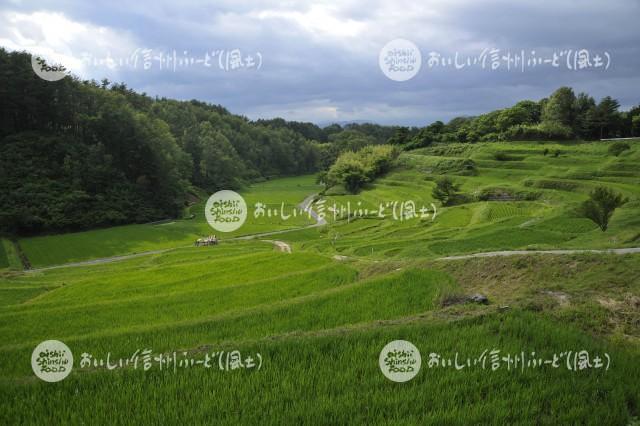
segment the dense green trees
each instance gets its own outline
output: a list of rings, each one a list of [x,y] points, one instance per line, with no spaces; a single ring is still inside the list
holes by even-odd
[[[31,233],[74,230],[134,222],[150,221],[179,215],[191,185],[213,191],[225,188],[238,188],[251,181],[273,177],[323,171],[322,180],[329,185],[343,184],[349,192],[354,192],[386,171],[397,154],[397,148],[410,149],[438,143],[525,139],[549,140],[579,138],[588,139],[625,136],[640,136],[640,106],[621,113],[617,101],[607,96],[599,102],[582,92],[576,96],[570,88],[562,87],[541,102],[523,101],[512,107],[473,117],[458,117],[445,124],[439,121],[422,128],[353,123],[342,126],[335,124],[322,128],[312,123],[292,122],[281,119],[251,121],[244,117],[231,114],[223,107],[202,102],[151,98],[132,90],[122,83],[83,81],[71,76],[55,82],[44,81],[33,73],[29,54],[0,50],[0,231],[10,233]]]
[[[632,116],[631,121],[631,126],[632,130],[631,132],[631,136],[640,136],[640,113],[636,114],[638,115]]]
[[[536,102],[528,100],[521,101],[512,107],[494,111],[475,117],[456,117],[446,124],[438,121],[420,129],[399,128],[387,143],[402,145],[405,150],[428,146],[435,143],[522,140],[558,140],[581,139],[589,140],[605,138],[640,136],[640,105],[626,112],[619,111],[619,103],[610,97],[605,97],[598,104],[589,94],[581,93],[576,96],[570,87],[561,87],[549,97]]]
[[[342,184],[349,193],[356,193],[367,183],[384,174],[389,171],[398,155],[398,151],[395,147],[388,145],[377,145],[375,146],[368,146],[356,151],[348,151],[341,154],[327,172],[322,175],[322,179],[327,187],[332,187],[336,185]]]
[[[385,143],[399,128],[369,124],[333,125],[321,128],[312,123],[290,122],[280,119],[252,121],[229,113],[224,107],[201,102],[151,98],[135,92],[122,83],[83,81],[71,76],[55,82],[43,81],[32,72],[29,54],[0,50],[0,203],[0,232],[23,234],[84,229],[91,227],[150,221],[179,215],[187,193],[192,185],[211,191],[227,188],[235,189],[250,181],[284,175],[294,175],[329,169],[341,154]],[[362,180],[369,180],[386,167],[386,162],[364,164]],[[343,173],[340,178],[350,182],[349,189],[357,190],[359,180],[355,166],[352,178]]]
[[[165,99],[153,99],[129,89],[121,83],[82,81],[70,76],[54,83],[40,79],[33,73],[29,54],[0,50],[0,206],[0,231],[23,234],[84,229],[92,227],[157,220],[180,215],[189,186],[195,185],[211,191],[226,188],[236,188],[254,179],[313,172],[318,169],[320,154],[319,145],[288,126],[272,126],[251,122],[243,117],[232,115],[222,107],[195,101],[183,102]],[[312,135],[313,127],[295,124],[293,127]]]
[[[608,137],[614,137],[619,135],[618,131],[619,131],[621,123],[623,119],[622,115],[618,112],[619,104],[617,100],[613,99],[609,96],[603,98],[594,110],[595,114],[595,119],[593,122],[593,127],[599,130],[599,138]]]
[[[459,189],[460,185],[453,182],[448,176],[444,176],[436,181],[436,186],[433,188],[432,193],[433,198],[439,200],[443,206],[448,205],[458,194]]]
[[[631,149],[631,147],[628,143],[619,141],[615,142],[609,146],[608,151],[611,154],[615,156],[619,156],[621,154],[625,151]]]
[[[542,109],[542,122],[553,122],[564,126],[571,127],[575,121],[576,117],[576,111],[574,107],[576,101],[576,97],[572,89],[568,87],[561,87],[553,93],[545,103]]]
[[[327,133],[321,128],[313,123],[307,122],[287,121],[281,118],[269,119],[271,120],[260,119],[256,121],[257,124],[278,129],[286,128],[298,133],[307,139],[322,142],[326,142],[329,134]],[[339,132],[343,129],[338,125]]]
[[[219,131],[214,129],[210,122],[204,122],[197,126],[197,132],[195,136],[195,142],[199,145],[193,149],[198,151],[198,163],[194,165],[194,182],[203,187],[215,189],[238,189],[241,185],[241,179],[247,175],[246,167],[226,136]]]
[[[351,124],[347,125],[343,128],[335,124],[322,129],[327,132],[327,143],[318,145],[319,151],[319,162],[321,169],[326,170],[334,163],[340,154],[350,151],[357,151],[367,146],[384,144],[388,139],[391,140],[398,131],[402,133],[404,129],[391,126],[382,126],[374,124]]]

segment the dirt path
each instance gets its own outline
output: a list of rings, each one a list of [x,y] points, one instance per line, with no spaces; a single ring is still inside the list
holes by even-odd
[[[457,260],[473,258],[521,255],[550,254],[560,255],[586,253],[619,254],[623,254],[640,253],[640,247],[635,248],[597,249],[544,250],[524,250],[502,251],[487,252],[464,255],[442,257],[435,260]],[[313,227],[323,226],[327,224],[326,220],[321,217],[310,207],[317,194],[311,194],[302,201],[298,206],[301,210],[308,211],[310,216],[317,222],[310,225],[288,229],[240,236],[226,239],[228,241],[257,239],[268,236],[283,234]],[[162,253],[179,248],[191,247],[191,245],[164,249],[96,259],[46,267],[30,269],[25,269],[25,272],[36,272],[61,268],[91,265],[116,262],[143,256]],[[288,253],[292,252],[290,245],[282,241],[274,240],[261,240],[274,244],[280,251]]]
[[[272,240],[261,240],[263,241],[274,244],[278,249],[280,251],[286,253],[292,253],[290,245],[282,241]]]
[[[174,248],[170,248],[166,249],[156,250],[117,256],[89,260],[69,263],[39,268],[25,269],[24,272],[38,272],[47,270],[71,267],[91,265],[108,263],[121,261],[138,257],[167,252],[176,249]],[[190,246],[182,246],[185,247],[192,247]]]
[[[170,248],[109,257],[69,263],[39,268],[25,269],[25,272],[35,272],[70,267],[92,265],[116,262],[143,256],[162,253],[179,248],[191,247],[191,245]],[[282,234],[308,228],[322,226],[328,223],[324,219],[319,217],[316,212],[309,208],[317,194],[311,194],[298,205],[299,208],[306,211],[308,210],[310,215],[316,222],[315,224],[288,229],[240,236],[227,239],[227,241],[256,239],[267,236]],[[274,243],[282,252],[291,253],[291,248],[289,244],[281,241],[263,240]]]
[[[277,235],[304,229],[327,225],[326,224],[326,220],[318,215],[311,207],[311,205],[317,194],[311,194],[302,201],[297,207],[306,212],[317,222],[315,224],[290,229],[243,236],[231,238],[228,240],[245,240],[254,239],[266,236]],[[289,253],[293,252],[289,244],[282,241],[274,240],[263,240],[261,241],[269,242],[275,245],[281,252]]]
[[[547,254],[563,255],[570,254],[590,253],[613,254],[623,254],[640,253],[640,248],[619,248],[615,249],[580,249],[558,250],[524,250],[502,251],[487,252],[471,254],[467,255],[451,256],[439,258],[436,260],[455,260],[484,257],[496,257],[501,256],[524,255]]]

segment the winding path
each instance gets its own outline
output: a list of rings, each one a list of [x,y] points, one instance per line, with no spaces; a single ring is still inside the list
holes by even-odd
[[[287,253],[291,253],[291,246],[287,243],[282,241],[272,240],[262,240],[266,242],[272,243],[277,247],[279,251]]]
[[[95,259],[39,268],[24,269],[24,272],[36,272],[54,269],[100,264],[116,262],[143,256],[164,253],[179,248],[191,247],[191,245],[142,252]],[[228,240],[248,240],[268,236],[281,234],[326,225],[326,220],[321,217],[310,207],[317,194],[311,194],[302,201],[298,206],[301,210],[308,211],[310,215],[316,222],[310,225],[288,229],[240,236],[227,239]],[[289,244],[281,241],[263,240],[264,241],[271,242],[283,252],[291,253],[291,248]]]
[[[456,260],[473,258],[490,257],[521,255],[550,254],[555,255],[578,254],[583,253],[619,254],[623,254],[640,253],[640,248],[617,248],[613,249],[578,249],[556,250],[520,250],[502,251],[486,252],[463,255],[442,257],[435,260]]]
[[[485,252],[463,255],[441,257],[436,259],[441,261],[452,260],[458,260],[474,258],[494,257],[520,255],[531,255],[542,254],[561,255],[587,253],[616,254],[621,255],[625,254],[640,253],[640,247],[633,248],[595,249],[539,250],[512,250]],[[300,203],[297,207],[308,213],[314,219],[316,223],[309,225],[288,229],[240,236],[227,239],[228,240],[244,240],[257,239],[261,237],[283,234],[309,228],[323,226],[327,224],[326,220],[318,215],[311,207],[311,205],[317,194],[311,194]],[[148,255],[163,253],[179,248],[191,247],[190,245],[163,249],[89,260],[26,270],[23,272],[37,272],[47,270],[70,267],[100,264],[115,262]],[[276,240],[261,240],[274,244],[281,252],[291,253],[291,246],[285,242]],[[343,255],[340,260],[347,259]]]

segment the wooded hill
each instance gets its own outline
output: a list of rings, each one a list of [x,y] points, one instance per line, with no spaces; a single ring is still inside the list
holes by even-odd
[[[541,101],[522,101],[513,107],[474,117],[459,117],[446,124],[439,121],[423,128],[367,124],[331,125],[323,128],[311,123],[292,122],[279,119],[251,121],[245,117],[232,114],[223,107],[194,100],[178,101],[137,93],[122,83],[84,81],[70,76],[55,82],[42,80],[32,71],[30,54],[23,52],[9,52],[0,48],[0,232],[12,235],[30,235],[47,232],[60,232],[179,217],[189,192],[196,187],[211,192],[221,189],[237,189],[248,183],[280,176],[296,175],[329,170],[341,153],[360,150],[368,145],[395,144],[406,150],[438,143],[525,139],[548,140],[640,135],[640,106],[628,112],[618,112],[618,102],[608,97],[598,103],[586,94],[575,96],[570,88],[562,88]]]

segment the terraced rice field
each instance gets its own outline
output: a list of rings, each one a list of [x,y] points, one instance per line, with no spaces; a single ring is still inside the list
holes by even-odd
[[[275,424],[470,424],[524,424],[534,419],[541,424],[634,424],[640,414],[640,344],[640,255],[600,254],[539,255],[438,260],[443,256],[498,250],[599,249],[640,246],[640,170],[633,167],[640,159],[640,145],[620,157],[609,157],[606,144],[489,144],[429,148],[402,154],[400,166],[356,195],[341,195],[339,187],[325,196],[325,205],[353,202],[371,210],[386,202],[412,200],[418,204],[437,204],[437,217],[399,221],[371,216],[330,221],[326,226],[309,228],[309,218],[254,220],[235,235],[290,229],[276,238],[290,245],[293,253],[280,252],[270,241],[222,239],[219,246],[192,247],[193,238],[210,233],[195,205],[196,218],[162,225],[140,225],[20,240],[21,247],[35,267],[149,250],[166,251],[108,263],[21,272],[9,242],[4,240],[0,252],[0,424],[86,424],[193,423],[254,424],[268,418]],[[29,362],[35,345],[49,338],[66,343],[74,354],[74,371],[60,383],[45,383],[34,376]],[[390,381],[380,371],[378,357],[388,341],[408,339],[422,352],[422,368],[414,379],[403,384]],[[310,176],[259,183],[244,193],[249,204],[259,201],[292,207],[320,189]],[[612,186],[630,199],[616,211],[605,234],[589,220],[575,216],[575,207],[598,185]],[[491,352],[502,358],[526,353],[527,359],[552,360],[564,351],[587,351],[593,366],[596,357],[610,360],[609,367],[575,370],[543,364],[525,368],[492,367]],[[446,172],[470,198],[468,202],[443,208],[430,196],[436,178]],[[533,200],[482,201],[472,197],[494,187],[538,195]],[[444,169],[462,159],[472,159],[478,167],[473,175]],[[235,351],[241,353],[242,368],[219,368],[219,360]],[[145,352],[150,351],[151,367],[118,364]],[[485,294],[488,304],[468,303],[469,295]],[[563,151],[558,158],[544,158],[545,147]],[[192,360],[203,363],[161,364],[161,359]],[[472,361],[486,355],[485,369]],[[510,161],[496,161],[496,152],[503,152]]]

